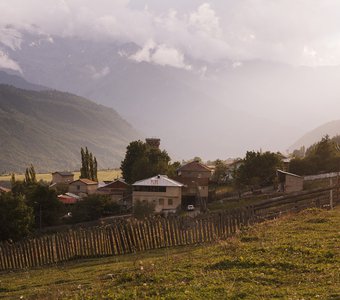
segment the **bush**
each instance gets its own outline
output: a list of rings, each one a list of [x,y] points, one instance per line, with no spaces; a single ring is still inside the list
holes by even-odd
[[[153,203],[137,201],[134,205],[133,210],[134,217],[138,219],[142,219],[154,214],[155,209],[155,205]]]
[[[120,206],[116,203],[111,200],[109,196],[103,195],[94,194],[90,195],[82,200],[77,202],[74,206],[72,210],[72,223],[86,222],[96,220],[103,216],[118,214],[120,211]]]
[[[30,233],[33,223],[34,218],[33,215],[33,209],[26,205],[23,196],[16,196],[11,193],[0,193],[0,240],[18,240],[26,236]]]

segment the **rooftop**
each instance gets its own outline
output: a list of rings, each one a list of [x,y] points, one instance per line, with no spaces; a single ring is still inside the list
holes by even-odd
[[[198,161],[192,161],[178,168],[178,171],[192,171],[209,172],[213,171],[207,166]]]
[[[91,179],[81,178],[79,179],[78,179],[70,183],[71,184],[77,182],[81,182],[87,185],[95,185],[93,184],[97,185],[98,183],[98,182],[90,180]]]
[[[183,184],[169,178],[165,175],[158,175],[147,179],[141,180],[134,183],[133,186],[159,186],[178,187],[182,187],[183,185]]]

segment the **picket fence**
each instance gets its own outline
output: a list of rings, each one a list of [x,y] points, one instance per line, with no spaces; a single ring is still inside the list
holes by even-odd
[[[275,218],[288,212],[296,212],[309,207],[327,207],[338,204],[339,198],[339,186],[322,189],[264,200],[255,205],[228,211],[201,215],[195,218],[185,217],[172,217],[168,218],[156,217],[146,219],[141,221],[131,218],[117,221],[104,227],[96,227],[72,230],[25,240],[13,243],[4,242],[0,243],[0,271],[19,269],[34,268],[46,265],[60,264],[67,261],[86,258],[120,255],[154,249],[187,245],[191,245],[211,242],[234,235],[243,226],[247,226],[266,219]]]

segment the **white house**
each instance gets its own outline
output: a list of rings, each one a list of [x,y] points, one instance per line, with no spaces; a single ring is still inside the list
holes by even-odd
[[[175,212],[177,207],[181,206],[182,194],[182,190],[183,184],[169,178],[165,175],[158,175],[153,177],[135,182],[132,186],[133,186],[133,207],[138,201],[151,203],[155,205],[155,213],[166,212]]]

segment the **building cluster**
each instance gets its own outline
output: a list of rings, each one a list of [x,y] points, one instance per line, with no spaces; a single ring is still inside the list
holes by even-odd
[[[198,161],[194,161],[181,166],[178,170],[175,178],[169,178],[165,175],[159,175],[138,181],[130,185],[120,178],[109,182],[98,182],[87,179],[81,179],[74,180],[74,174],[70,172],[56,172],[52,173],[52,180],[50,188],[58,190],[67,188],[67,192],[63,194],[58,195],[59,200],[65,204],[73,204],[87,196],[92,194],[107,195],[115,202],[127,210],[134,206],[138,202],[153,204],[156,213],[174,213],[179,208],[195,207],[198,208],[205,208],[208,199],[209,183],[212,172],[210,168]]]
[[[123,211],[131,211],[138,202],[153,204],[156,213],[174,213],[179,209],[197,210],[206,211],[209,193],[209,184],[212,177],[213,167],[209,167],[196,159],[179,167],[176,171],[176,176],[169,178],[165,175],[160,174],[156,176],[138,181],[130,185],[120,178],[112,181],[98,182],[82,178],[74,180],[74,174],[70,172],[56,172],[52,173],[52,181],[49,187],[58,191],[64,191],[64,193],[58,195],[58,199],[63,203],[67,205],[72,205],[90,195],[96,194],[109,196],[113,202],[119,204]],[[278,184],[278,191],[286,193],[303,190],[303,177],[298,176],[287,172],[285,167],[283,171],[277,170]],[[227,178],[232,178],[233,171],[238,168],[242,162],[238,160],[231,163],[224,175]],[[159,148],[160,144],[160,139],[154,138],[146,139],[147,144],[153,147]],[[0,193],[5,193],[11,190],[0,187]]]

